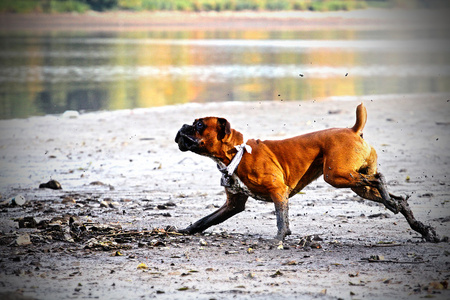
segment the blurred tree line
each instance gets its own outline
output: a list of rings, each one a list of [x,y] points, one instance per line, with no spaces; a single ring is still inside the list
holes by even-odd
[[[440,8],[450,6],[450,1],[446,0],[37,0],[2,0],[0,3],[0,12],[24,13],[37,12],[51,13],[64,12],[75,12],[82,13],[89,10],[98,11],[124,10],[139,11],[158,11],[163,10],[170,11],[174,10],[181,11],[218,11],[267,10],[271,11],[292,10],[329,11],[359,9],[369,7],[391,8],[395,7],[406,8]]]

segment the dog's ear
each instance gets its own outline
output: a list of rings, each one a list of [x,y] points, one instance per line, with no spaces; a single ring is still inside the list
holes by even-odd
[[[231,133],[231,128],[230,124],[226,119],[222,118],[218,118],[218,136],[218,140],[222,140],[226,135]]]

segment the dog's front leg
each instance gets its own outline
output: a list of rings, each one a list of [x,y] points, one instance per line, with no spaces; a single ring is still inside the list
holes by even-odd
[[[220,208],[214,212],[209,215],[202,218],[186,228],[178,230],[178,232],[183,233],[192,234],[202,232],[208,228],[219,223],[223,222],[236,214],[241,212],[245,210],[245,206],[248,196],[241,194],[234,194],[227,192],[227,202]]]
[[[278,231],[275,239],[279,241],[284,240],[285,236],[290,235],[291,231],[289,227],[289,219],[288,196],[287,192],[275,192],[271,197],[274,203],[275,207],[275,211],[277,222],[277,227]]]

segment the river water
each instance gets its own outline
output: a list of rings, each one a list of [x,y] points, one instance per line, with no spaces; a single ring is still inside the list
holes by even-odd
[[[446,93],[450,91],[450,50],[447,31],[402,28],[380,30],[327,28],[311,30],[229,30],[129,31],[107,32],[84,31],[20,32],[2,32],[0,54],[0,119],[21,118],[37,115],[62,113],[67,110],[87,111],[110,110],[158,106],[192,102],[229,101],[273,101],[318,100],[331,97],[342,99],[349,97],[394,95],[405,96],[412,94]]]

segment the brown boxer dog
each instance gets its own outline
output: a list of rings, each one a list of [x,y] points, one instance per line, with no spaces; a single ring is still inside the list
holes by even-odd
[[[356,122],[352,128],[332,128],[281,140],[249,140],[244,144],[243,134],[231,128],[229,123],[225,118],[209,117],[197,119],[190,125],[183,125],[177,134],[175,140],[181,151],[189,151],[212,158],[218,165],[219,170],[223,171],[222,183],[226,191],[227,201],[222,207],[179,232],[191,234],[203,231],[211,226],[222,222],[245,209],[245,205],[249,196],[260,200],[273,202],[275,207],[278,231],[275,239],[283,240],[285,236],[290,234],[288,214],[288,199],[299,192],[307,185],[323,174],[326,182],[337,188],[350,188],[361,197],[384,204],[394,214],[405,211],[406,198],[388,193],[383,175],[377,172],[377,153],[363,138],[362,132],[367,119],[366,108],[361,103],[356,110]],[[411,214],[412,221],[405,215],[412,228],[411,222],[417,222]]]

